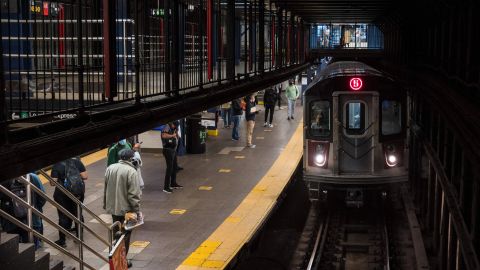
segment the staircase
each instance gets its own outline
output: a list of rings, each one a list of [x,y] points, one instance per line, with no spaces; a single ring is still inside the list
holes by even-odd
[[[34,244],[30,243],[19,243],[19,236],[14,234],[9,234],[2,232],[0,234],[0,265],[2,270],[21,270],[25,269],[32,270],[73,270],[73,267],[64,267],[62,261],[54,260],[50,261],[50,254],[46,252],[35,252]]]

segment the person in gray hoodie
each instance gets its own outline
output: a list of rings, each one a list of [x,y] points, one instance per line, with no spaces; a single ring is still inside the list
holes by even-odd
[[[138,173],[135,167],[131,162],[134,157],[134,151],[129,149],[119,151],[120,161],[109,166],[106,171],[105,176],[104,203],[104,208],[106,212],[112,215],[113,222],[118,221],[123,224],[127,215],[134,213],[138,213],[140,209],[140,201],[141,191],[138,178]],[[125,240],[126,252],[128,255],[131,231],[127,230],[125,233]],[[129,267],[132,266],[130,260],[128,263]]]

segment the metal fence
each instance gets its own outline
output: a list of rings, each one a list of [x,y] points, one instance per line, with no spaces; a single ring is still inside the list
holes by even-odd
[[[129,101],[141,102],[147,98],[172,94],[182,94],[184,90],[200,90],[209,84],[218,84],[305,61],[306,29],[301,19],[284,10],[280,10],[262,0],[192,0],[182,1],[162,0],[134,1],[120,0],[50,1],[3,0],[1,12],[1,43],[3,75],[0,79],[4,85],[6,119],[0,119],[0,122],[9,122],[41,115],[57,116],[70,112],[71,118],[80,113],[89,113],[94,107],[97,111],[102,105]],[[235,65],[232,72],[232,60]]]

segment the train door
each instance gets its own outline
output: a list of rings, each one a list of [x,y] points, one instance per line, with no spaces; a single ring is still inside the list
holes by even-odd
[[[338,128],[336,133],[338,165],[337,170],[338,174],[364,174],[373,172],[375,137],[375,132],[376,106],[372,105],[378,103],[378,94],[374,92],[364,92],[352,94],[350,91],[345,93],[338,93],[337,97],[336,108]]]

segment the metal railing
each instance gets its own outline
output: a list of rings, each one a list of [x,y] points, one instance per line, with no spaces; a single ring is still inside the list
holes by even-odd
[[[28,175],[17,178],[26,188],[27,196],[27,202],[13,193],[5,187],[0,184],[0,192],[7,196],[14,201],[21,204],[21,206],[27,208],[27,224],[19,220],[0,208],[0,216],[6,219],[25,231],[29,234],[29,241],[33,241],[33,236],[37,237],[45,242],[55,249],[79,263],[79,270],[86,268],[94,270],[97,269],[85,261],[84,256],[84,249],[89,251],[98,258],[107,263],[109,262],[108,257],[95,250],[90,245],[85,243],[83,231],[86,230],[98,240],[107,246],[110,252],[112,250],[114,238],[114,230],[115,226],[119,232],[121,228],[121,224],[117,221],[110,225],[104,221],[97,215],[87,208],[84,204],[68,191],[60,184],[49,176],[43,169],[38,172],[44,176],[61,192],[74,202],[77,208],[77,216],[75,216],[47,195],[41,190],[30,182]],[[32,217],[33,213],[48,223],[60,232],[73,239],[74,242],[78,243],[78,255],[76,255],[50,240],[34,229],[32,225]],[[31,201],[31,194],[32,190],[37,195],[43,198],[54,206],[58,210],[71,219],[76,225],[78,237],[56,223],[34,207]],[[108,234],[108,240],[98,234],[83,221],[82,215],[83,211],[87,212],[107,230]]]

